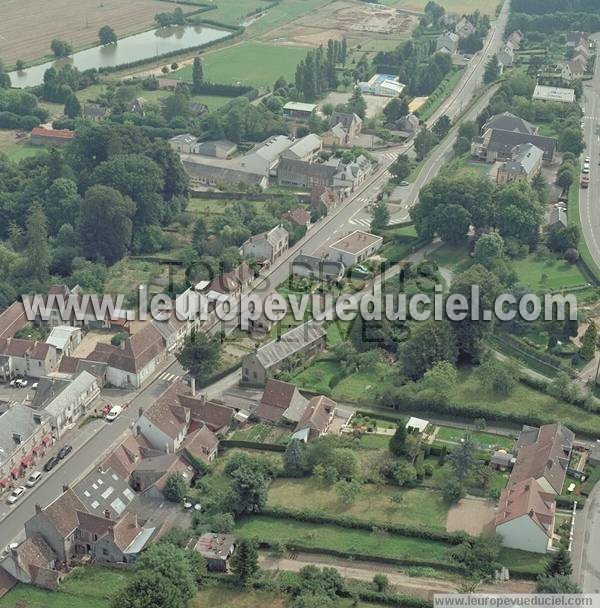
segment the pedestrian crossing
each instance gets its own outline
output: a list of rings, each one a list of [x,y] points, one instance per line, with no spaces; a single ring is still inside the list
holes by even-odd
[[[370,229],[371,224],[371,220],[366,218],[358,218],[356,219],[351,219],[350,218],[349,223],[355,226],[358,226],[362,228],[366,228]]]
[[[396,160],[398,156],[398,152],[389,152],[381,155],[382,158],[389,162],[394,161]]]
[[[169,383],[173,383],[180,379],[183,376],[174,374],[168,372],[164,372],[163,374],[159,376],[159,379],[165,381]]]

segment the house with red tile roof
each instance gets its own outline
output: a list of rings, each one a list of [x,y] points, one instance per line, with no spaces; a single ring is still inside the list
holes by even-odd
[[[533,477],[541,486],[543,491],[558,495],[562,493],[574,440],[574,433],[560,423],[555,423],[538,427],[525,426],[517,442],[518,454],[509,481],[509,486],[517,484],[526,479]]]
[[[12,579],[26,584],[30,584],[52,590],[56,589],[65,572],[57,571],[57,556],[42,536],[37,534],[28,538],[16,547],[11,549],[9,555],[0,562],[0,571],[4,570]]]
[[[496,531],[502,538],[503,545],[507,547],[545,554],[552,545],[555,517],[555,502],[553,493],[544,492],[543,487],[532,477],[511,485],[503,491],[500,497],[495,523]]]
[[[93,352],[88,355],[86,359],[92,362],[106,365],[106,382],[114,387],[123,388],[129,387],[138,388],[150,377],[166,354],[166,344],[162,335],[152,323],[147,323],[142,329],[126,339],[118,346],[108,344],[98,343]]]
[[[179,403],[175,402],[168,395],[163,398],[160,397],[142,413],[137,423],[138,432],[156,449],[167,454],[176,453],[180,448],[187,434],[190,424],[190,410]]]
[[[284,218],[294,225],[299,227],[304,226],[307,228],[309,228],[311,221],[311,216],[309,211],[302,207],[298,207],[289,211],[284,214]]]
[[[215,459],[218,453],[219,441],[218,437],[205,424],[189,434],[184,441],[182,446],[185,454],[195,460],[204,462],[206,464],[212,463]]]
[[[206,425],[213,433],[226,433],[229,429],[233,417],[236,412],[233,408],[229,407],[224,404],[207,400],[204,396],[179,395],[179,400],[182,405],[190,410],[191,419],[193,424],[198,425]]]
[[[14,337],[17,332],[25,327],[28,322],[23,304],[20,302],[15,302],[0,314],[0,340]]]
[[[294,384],[274,379],[268,379],[261,400],[261,402],[255,413],[259,420],[263,422],[276,422],[283,418],[293,422],[297,422],[301,419],[308,404],[308,400],[302,396]]]
[[[75,131],[64,129],[48,129],[41,127],[37,127],[32,130],[30,136],[30,142],[32,145],[51,146],[62,146],[71,142],[75,136]]]
[[[313,397],[309,402],[302,416],[295,427],[293,438],[307,442],[327,434],[335,416],[336,402],[322,395],[321,396]]]

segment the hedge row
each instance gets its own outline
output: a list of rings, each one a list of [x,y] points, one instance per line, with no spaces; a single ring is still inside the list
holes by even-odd
[[[239,440],[221,440],[220,445],[225,448],[236,448],[234,447],[242,448],[276,452],[285,452],[286,446],[282,445],[258,442]]]
[[[494,339],[511,347],[522,351],[531,358],[536,359],[541,363],[555,369],[557,371],[563,371],[572,377],[576,377],[576,373],[572,368],[565,366],[562,360],[558,357],[548,353],[542,353],[535,349],[516,337],[506,334],[499,335],[495,334]]]
[[[364,554],[356,552],[347,552],[330,548],[306,546],[294,542],[293,546],[286,546],[288,550],[298,551],[308,553],[327,555],[350,560],[355,560],[380,563],[385,564],[392,564],[398,566],[410,566],[429,567],[440,570],[456,573],[464,573],[465,569],[462,565],[453,563],[431,560],[424,560],[405,558],[397,558],[377,556],[369,554]],[[271,548],[275,543],[259,538],[258,541],[259,548],[266,549]]]
[[[547,394],[553,396],[549,390],[551,382],[533,377],[527,374],[524,374],[519,377],[520,382],[534,389]],[[579,397],[570,399],[563,397],[563,400],[570,404],[587,411],[598,411],[598,406],[588,407],[588,400],[584,397]]]
[[[557,507],[567,509],[572,509],[575,501],[577,501],[577,509],[583,509],[583,508],[587,499],[583,496],[577,495],[579,496],[557,496],[555,500]]]
[[[430,398],[421,399],[417,396],[402,395],[398,400],[392,396],[393,402],[389,403],[389,398],[384,395],[379,397],[379,402],[382,407],[409,414],[416,411],[434,413],[441,413],[447,416],[459,416],[469,418],[484,418],[488,421],[503,422],[511,424],[539,426],[556,422],[554,417],[540,414],[504,412],[498,409],[494,410],[476,405],[468,405],[443,402],[437,402]],[[596,437],[595,433],[586,425],[569,423],[569,427],[573,432],[586,437]]]
[[[467,540],[471,540],[473,538],[465,532],[459,532],[453,533],[422,526],[413,526],[398,524],[384,524],[367,520],[363,520],[350,516],[331,515],[320,511],[302,510],[291,509],[283,507],[268,507],[261,511],[262,515],[283,519],[288,519],[308,523],[334,525],[345,528],[371,531],[375,528],[384,528],[387,532],[401,536],[444,542],[451,545],[457,545]]]

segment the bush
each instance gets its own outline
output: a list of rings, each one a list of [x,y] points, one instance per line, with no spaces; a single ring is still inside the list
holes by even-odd
[[[116,334],[111,338],[111,344],[114,346],[118,346],[129,337],[129,334],[125,332],[120,332]]]

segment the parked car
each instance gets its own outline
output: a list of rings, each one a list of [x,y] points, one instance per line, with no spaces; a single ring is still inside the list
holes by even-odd
[[[67,444],[61,448],[57,454],[57,459],[61,460],[65,458],[70,454],[72,450],[72,446]]]
[[[402,181],[398,184],[400,185],[398,186],[405,187],[410,185],[408,181]]]
[[[121,406],[113,406],[110,410],[106,415],[105,418],[108,422],[112,422],[113,421],[122,413],[123,409]]]
[[[9,386],[15,388],[18,386],[17,383],[18,382],[20,382],[20,378],[15,378],[10,381]]]
[[[39,385],[39,384],[40,383],[36,382],[34,383],[33,383],[31,387],[33,391],[34,390],[37,390]]]
[[[52,456],[46,463],[43,468],[44,471],[47,472],[51,471],[60,461],[60,459],[56,456]]]
[[[15,382],[15,386],[19,388],[24,388],[28,386],[28,380],[24,379],[17,379]]]
[[[27,490],[23,487],[21,486],[16,488],[15,488],[9,496],[7,500],[8,504],[13,504],[17,502],[22,496],[25,492]]]
[[[27,480],[25,485],[30,488],[36,485],[41,478],[42,477],[42,473],[38,471],[32,473]]]

